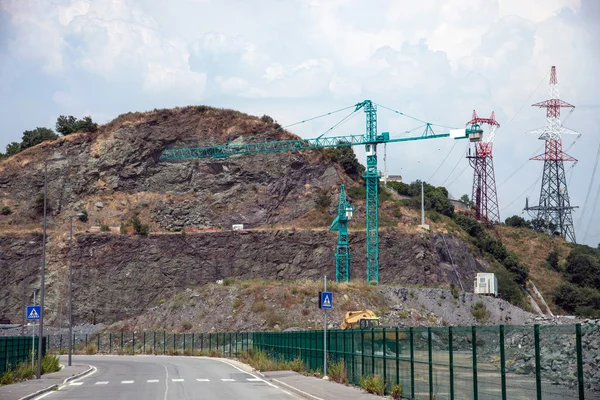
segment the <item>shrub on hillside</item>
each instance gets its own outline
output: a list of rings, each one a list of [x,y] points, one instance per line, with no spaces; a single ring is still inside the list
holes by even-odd
[[[520,216],[514,215],[513,216],[506,218],[505,222],[506,226],[531,228],[531,223]]]
[[[9,206],[3,206],[0,212],[3,215],[9,215],[13,212],[12,211]]]

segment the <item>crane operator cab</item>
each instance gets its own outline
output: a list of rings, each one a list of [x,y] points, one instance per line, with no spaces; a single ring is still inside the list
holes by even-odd
[[[482,140],[483,135],[483,131],[480,127],[479,124],[473,124],[470,129],[468,135],[470,142],[481,142]]]
[[[376,328],[380,327],[380,320],[378,319],[360,319],[359,324],[360,329],[369,329]]]

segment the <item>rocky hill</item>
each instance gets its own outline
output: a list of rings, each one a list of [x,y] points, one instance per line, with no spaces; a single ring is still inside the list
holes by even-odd
[[[32,289],[39,286],[41,250],[41,195],[44,183],[44,162],[60,153],[65,159],[48,163],[47,319],[51,324],[64,325],[67,311],[69,243],[67,217],[83,210],[89,214],[86,222],[75,219],[73,250],[75,322],[109,324],[134,318],[187,290],[224,279],[264,279],[292,282],[297,279],[320,280],[324,273],[333,278],[336,235],[327,229],[336,212],[339,185],[345,183],[356,210],[350,240],[353,262],[352,277],[358,281],[365,280],[364,195],[359,176],[341,165],[330,151],[318,151],[259,154],[218,160],[159,161],[162,150],[173,147],[194,147],[232,142],[262,141],[297,138],[267,118],[257,118],[235,111],[199,106],[122,115],[93,133],[76,133],[34,146],[0,162],[0,204],[12,212],[0,216],[0,286],[6,295],[0,296],[0,316],[20,323],[23,303],[30,301]],[[447,288],[453,285],[461,292],[471,292],[475,272],[491,269],[490,261],[465,238],[465,233],[446,216],[426,221],[433,227],[429,233],[418,228],[418,212],[402,205],[392,192],[383,189],[380,207],[380,283]],[[135,215],[150,228],[150,236],[119,233],[119,225],[130,225]],[[231,225],[242,223],[249,229],[231,232]],[[100,226],[112,232],[94,232]]]

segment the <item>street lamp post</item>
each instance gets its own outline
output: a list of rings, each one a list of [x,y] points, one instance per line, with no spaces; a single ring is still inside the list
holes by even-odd
[[[46,212],[47,204],[47,168],[48,162],[64,159],[66,157],[58,155],[53,158],[44,161],[44,194],[43,227],[43,240],[41,277],[40,298],[40,324],[39,328],[38,351],[37,380],[41,378],[42,362],[42,356],[43,326],[43,322],[45,314],[44,305],[45,283],[46,245],[46,226],[47,210]]]
[[[72,327],[73,323],[72,314],[72,252],[73,230],[73,217],[75,216],[79,217],[85,215],[82,213],[77,213],[77,214],[69,216],[70,226],[70,233],[69,256],[69,329],[68,352],[68,366],[71,366],[72,358],[72,347],[73,345],[72,340],[73,336]]]

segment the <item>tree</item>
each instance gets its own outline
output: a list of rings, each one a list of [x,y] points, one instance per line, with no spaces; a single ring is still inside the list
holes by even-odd
[[[98,130],[98,124],[94,122],[90,116],[86,116],[82,119],[77,119],[73,116],[64,116],[62,115],[57,118],[56,127],[56,131],[60,133],[65,136],[78,131],[89,132],[94,132]]]
[[[531,223],[520,216],[514,215],[513,216],[506,218],[505,223],[507,226],[518,227],[522,227],[531,228]]]
[[[360,178],[365,169],[365,168],[358,160],[353,150],[350,146],[338,146],[340,147],[326,149],[326,152],[331,158],[334,162],[338,162],[347,174],[354,177]]]
[[[60,133],[65,136],[74,132],[77,131],[77,119],[73,116],[64,116],[62,115],[57,118],[57,121],[55,127],[56,131]]]
[[[547,258],[546,260],[549,266],[553,269],[557,271],[561,271],[560,270],[558,263],[559,262],[558,253],[555,249],[549,253]]]
[[[470,208],[472,205],[472,203],[467,194],[465,194],[461,196],[459,200],[460,201],[466,205],[466,206]]]
[[[96,132],[98,129],[98,124],[94,122],[93,121],[90,116],[85,116],[84,118],[77,121],[77,131],[90,132]]]
[[[10,142],[6,147],[6,156],[10,157],[11,156],[21,151],[21,144],[17,142]]]
[[[32,147],[45,141],[58,139],[58,136],[51,129],[40,127],[36,128],[36,129],[23,132],[22,141],[20,146],[22,150]]]

